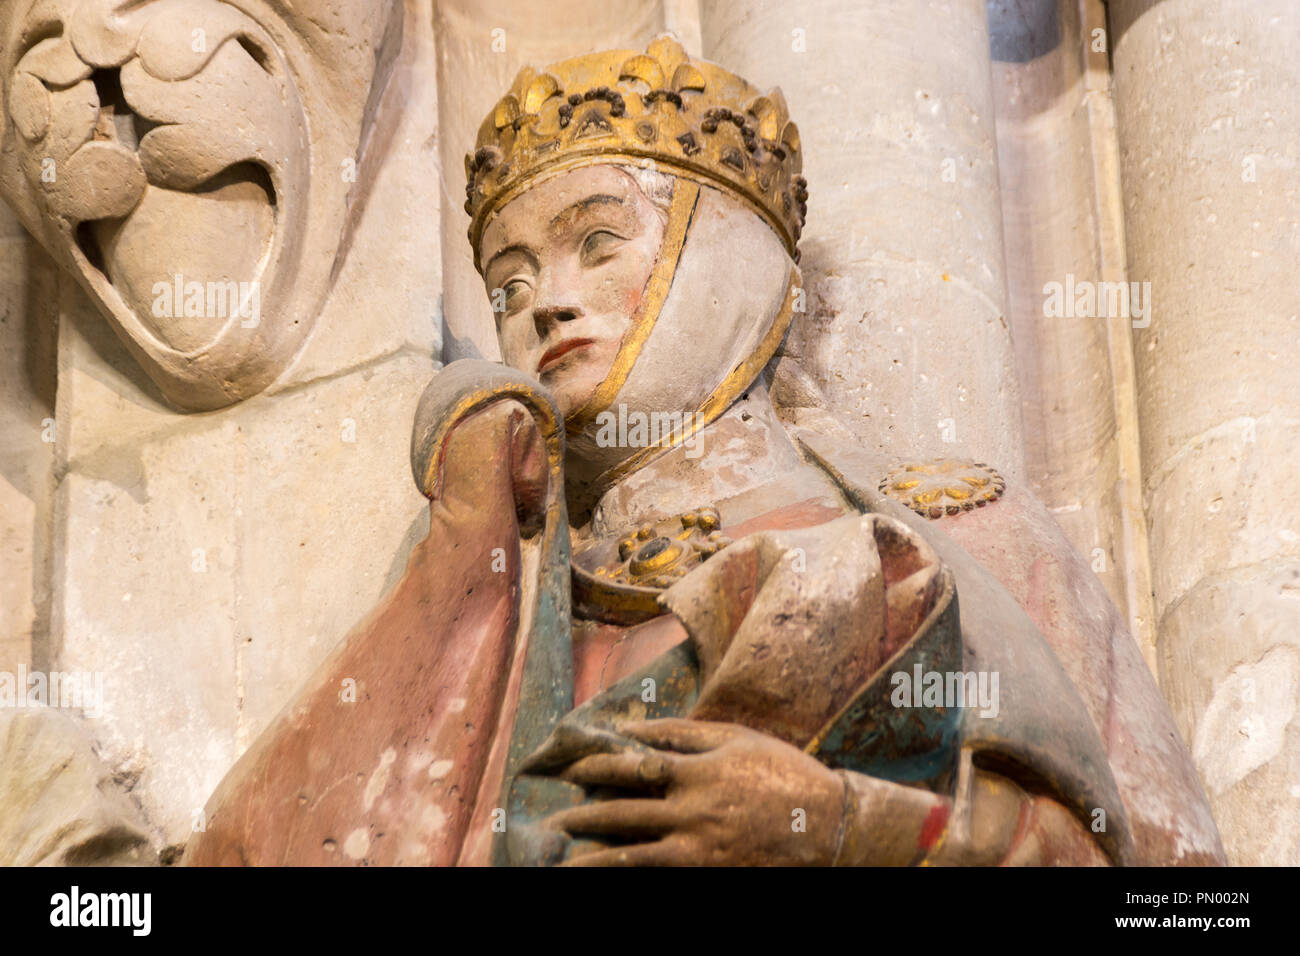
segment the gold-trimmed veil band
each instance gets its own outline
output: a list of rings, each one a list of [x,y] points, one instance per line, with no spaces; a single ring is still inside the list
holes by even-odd
[[[775,355],[792,321],[795,303],[802,289],[802,277],[799,267],[791,262],[780,308],[767,331],[752,353],[742,362],[734,367],[694,412],[691,427],[672,431],[664,441],[638,450],[600,475],[595,484],[601,487],[609,487],[662,453],[683,444],[701,430],[719,418],[749,387]]]
[[[593,422],[600,413],[608,409],[626,382],[659,317],[671,288],[699,199],[700,186],[689,180],[679,178],[674,180],[673,191],[659,255],[648,279],[636,312],[631,321],[609,372],[588,401],[566,417],[566,429],[571,435],[579,432]]]

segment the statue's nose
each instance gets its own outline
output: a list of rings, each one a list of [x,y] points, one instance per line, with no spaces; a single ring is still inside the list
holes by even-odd
[[[538,325],[539,332],[557,323],[570,321],[579,317],[582,313],[580,308],[575,305],[545,305],[534,309],[534,318]]]
[[[533,307],[533,316],[539,335],[543,335],[558,323],[571,321],[583,315],[583,310],[574,291],[571,273],[561,265],[549,264],[539,272]]]
[[[533,311],[533,318],[538,335],[544,338],[556,325],[576,319],[583,315],[583,309],[569,293],[551,286],[539,288]]]

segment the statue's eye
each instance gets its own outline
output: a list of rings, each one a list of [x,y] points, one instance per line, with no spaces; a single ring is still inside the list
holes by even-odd
[[[521,279],[516,279],[509,282],[504,286],[506,311],[511,312],[523,306],[530,291],[529,283]]]
[[[589,234],[583,242],[581,256],[584,265],[593,265],[605,260],[615,253],[619,244],[623,242],[623,238],[607,230],[598,230]]]
[[[515,278],[517,279],[506,283],[506,307],[510,308],[514,303],[516,307],[523,300],[524,295],[528,294],[528,283],[520,278]]]

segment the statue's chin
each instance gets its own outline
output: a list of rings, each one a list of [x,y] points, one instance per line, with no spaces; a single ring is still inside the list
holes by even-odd
[[[567,419],[580,409],[584,407],[594,394],[599,383],[582,381],[576,382],[561,380],[553,383],[543,382],[554,397],[563,416]]]
[[[540,381],[554,397],[562,414],[567,418],[587,404],[595,395],[597,390],[608,375],[612,366],[614,355],[606,355],[598,346],[590,349],[590,354],[575,355],[567,363],[548,370],[540,375]]]

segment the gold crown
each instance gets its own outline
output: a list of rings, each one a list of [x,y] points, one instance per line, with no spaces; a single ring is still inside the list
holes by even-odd
[[[750,203],[781,237],[791,255],[797,257],[796,245],[806,216],[807,185],[801,174],[800,138],[779,88],[764,94],[737,75],[707,61],[691,59],[672,36],[660,36],[642,53],[620,50],[574,57],[540,71],[526,66],[480,127],[474,154],[466,156],[467,212],[471,217],[469,236],[477,264],[480,235],[492,213],[521,192],[538,174],[621,160],[723,187]]]

